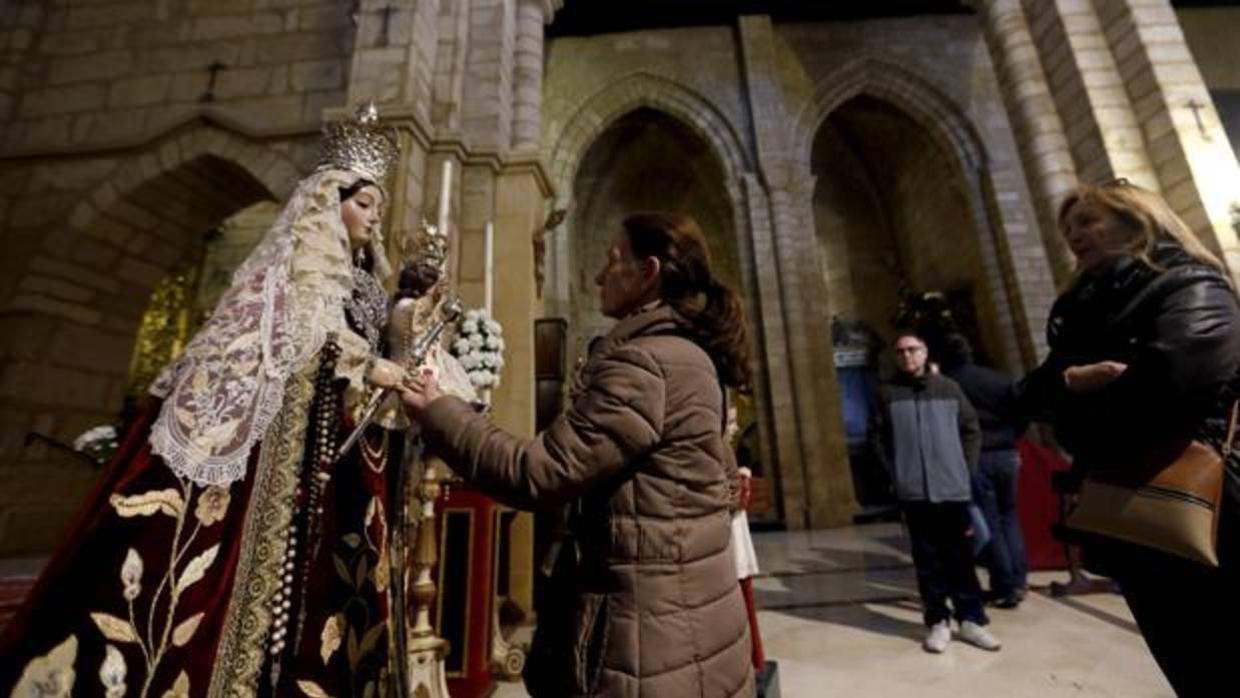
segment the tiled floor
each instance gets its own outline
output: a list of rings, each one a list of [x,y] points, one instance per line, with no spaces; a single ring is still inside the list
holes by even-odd
[[[1066,696],[1077,698],[1165,698],[1173,695],[1145,647],[1120,596],[1102,595],[1054,599],[1041,587],[1066,578],[1066,573],[1035,573],[1030,581],[1035,590],[1017,611],[991,610],[992,631],[1005,645],[1000,653],[988,653],[955,641],[944,655],[931,655],[920,650],[923,629],[907,542],[899,524],[882,524],[827,531],[755,534],[754,539],[764,574],[754,582],[761,628],[769,657],[777,661],[784,698],[859,696],[941,698],[1034,698]],[[502,684],[494,696],[509,698],[525,695],[519,684]]]
[[[768,654],[779,662],[783,696],[916,696],[924,698],[977,696],[1015,698],[1052,696],[1146,698],[1173,696],[1146,649],[1121,597],[1107,594],[1056,600],[1039,587],[1067,576],[1063,573],[1035,573],[1030,581],[1035,590],[1017,611],[991,610],[992,631],[1005,645],[1000,653],[988,653],[957,642],[943,655],[929,655],[919,648],[924,632],[906,540],[898,523],[827,531],[757,534],[754,539],[765,574],[755,584],[760,623]]]

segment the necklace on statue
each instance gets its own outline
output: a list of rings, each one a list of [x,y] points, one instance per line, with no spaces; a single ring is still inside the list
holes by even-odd
[[[372,350],[378,349],[387,315],[387,296],[378,279],[361,267],[354,266],[352,270],[353,282],[353,290],[346,304],[346,312],[360,334],[366,338]]]

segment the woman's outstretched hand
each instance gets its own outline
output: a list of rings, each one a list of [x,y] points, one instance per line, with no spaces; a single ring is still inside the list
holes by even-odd
[[[401,400],[408,415],[415,420],[419,419],[430,404],[442,394],[436,377],[433,370],[425,368],[410,373],[399,387]]]
[[[1070,392],[1078,394],[1088,394],[1102,389],[1121,376],[1127,368],[1126,364],[1113,361],[1103,361],[1084,365],[1070,367],[1063,372],[1064,381],[1067,388]]]

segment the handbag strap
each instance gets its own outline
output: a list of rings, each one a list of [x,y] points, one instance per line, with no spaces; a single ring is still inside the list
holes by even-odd
[[[1233,402],[1226,439],[1223,444],[1222,452],[1223,460],[1226,461],[1230,456],[1237,427],[1237,420],[1240,413],[1240,398]]]
[[[1240,399],[1237,399],[1233,404],[1226,438],[1222,446],[1222,452],[1223,460],[1227,461],[1230,456],[1236,431],[1238,414],[1240,411]]]

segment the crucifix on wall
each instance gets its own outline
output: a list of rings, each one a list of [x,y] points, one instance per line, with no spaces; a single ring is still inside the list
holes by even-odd
[[[1194,98],[1189,100],[1186,104],[1188,108],[1192,109],[1196,123],[1203,140],[1208,142],[1212,140],[1210,135],[1206,129],[1200,112],[1206,105],[1198,101]]]
[[[532,238],[535,268],[535,276],[537,297],[541,299],[545,278],[545,262],[546,236],[562,223],[566,216],[567,208],[551,210],[546,220],[542,226],[534,231]]]
[[[218,74],[222,70],[227,69],[228,66],[217,60],[211,63],[207,68],[209,75],[208,84],[205,91],[199,98],[199,102],[204,103],[208,103],[214,101],[214,91]]]
[[[384,47],[389,45],[390,41],[390,34],[392,14],[396,11],[396,7],[387,6],[378,11],[382,16],[382,22],[379,37],[377,42],[377,46]]]

